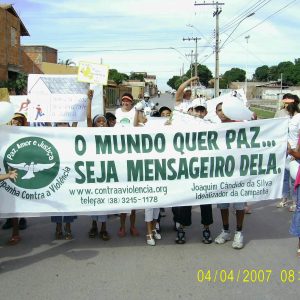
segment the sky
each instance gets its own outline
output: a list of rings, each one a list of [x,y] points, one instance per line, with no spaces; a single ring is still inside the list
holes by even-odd
[[[188,70],[191,62],[191,50],[195,54],[196,42],[187,38],[200,38],[197,42],[198,62],[209,67],[214,77],[215,69],[215,40],[216,18],[212,15],[216,9],[215,5],[194,5],[204,3],[204,1],[186,0],[76,0],[62,0],[58,1],[48,0],[13,0],[12,4],[29,32],[30,37],[22,37],[21,41],[22,45],[44,45],[58,49],[58,59],[64,60],[69,59],[78,64],[80,61],[101,62],[121,72],[128,74],[132,71],[139,72],[146,72],[151,75],[156,75],[158,88],[164,91],[170,89],[166,83],[173,75],[180,75]],[[219,9],[223,9],[219,15],[220,41],[220,50],[219,54],[220,74],[235,67],[247,70],[247,76],[250,80],[256,68],[263,65],[273,66],[283,61],[293,61],[299,57],[300,41],[298,37],[298,31],[300,27],[300,19],[298,15],[300,10],[300,0],[219,0]],[[0,3],[8,3],[8,0],[0,1]],[[214,1],[205,1],[208,4]],[[252,12],[256,13],[249,17]]]

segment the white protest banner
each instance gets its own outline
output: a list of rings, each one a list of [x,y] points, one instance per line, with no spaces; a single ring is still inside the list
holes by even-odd
[[[227,202],[247,202],[281,198],[287,140],[288,119],[276,119],[216,124],[203,123],[200,127],[201,131],[188,129],[188,126],[178,129],[172,126],[162,126],[160,130],[156,127],[110,128],[65,128],[45,127],[41,128],[4,126],[0,127],[0,166],[2,174],[10,169],[17,169],[19,177],[16,181],[7,180],[0,182],[0,217],[23,216],[90,214],[153,207],[165,207]]]
[[[89,87],[88,83],[77,82],[77,75],[54,75],[34,74],[30,74],[28,81],[28,96],[29,102],[28,107],[27,118],[29,122],[71,122],[84,121],[86,118],[87,94]]]
[[[10,97],[10,101],[13,105],[14,107],[14,111],[17,112],[24,114],[27,117],[28,108],[30,101],[27,95],[11,95]]]
[[[85,62],[81,62],[79,63],[78,74],[78,81],[102,85],[107,85],[109,68],[107,65],[97,64],[99,63]]]

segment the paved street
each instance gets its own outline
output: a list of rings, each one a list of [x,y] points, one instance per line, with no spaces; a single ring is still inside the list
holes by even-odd
[[[175,244],[171,208],[166,209],[167,216],[162,219],[162,240],[154,247],[148,246],[145,241],[146,227],[144,221],[144,211],[137,211],[137,227],[142,235],[132,238],[127,231],[127,237],[119,238],[117,234],[120,222],[118,216],[112,215],[108,221],[108,230],[112,237],[110,241],[88,238],[91,221],[89,216],[80,216],[72,226],[74,240],[69,241],[63,240],[58,241],[54,239],[55,224],[50,223],[50,217],[28,218],[28,228],[21,232],[22,240],[17,246],[8,246],[7,241],[10,235],[10,230],[0,230],[0,283],[1,299],[23,300],[46,299],[216,299],[298,299],[300,290],[300,259],[296,257],[297,239],[289,235],[288,231],[292,214],[285,208],[276,209],[276,200],[256,202],[252,204],[252,214],[246,215],[244,224],[245,246],[243,250],[233,250],[230,241],[223,245],[212,244],[206,245],[201,242],[202,232],[199,207],[194,207],[192,213],[193,223],[186,232],[187,243],[183,245]],[[213,238],[220,233],[221,219],[219,210],[214,206],[213,212],[214,220],[211,230]],[[165,95],[160,98],[153,98],[154,102],[172,107],[172,95]],[[233,232],[235,228],[235,215],[231,210],[230,217],[230,227]]]
[[[298,299],[300,280],[300,261],[296,257],[297,239],[287,234],[292,214],[283,208],[279,209],[275,207],[275,201],[264,201],[253,204],[253,213],[246,216],[244,231],[246,242],[245,248],[241,250],[232,249],[231,242],[221,245],[214,244],[206,245],[201,243],[200,208],[193,207],[193,224],[187,231],[187,242],[184,246],[175,244],[171,210],[167,208],[167,216],[162,219],[162,239],[154,248],[145,244],[145,224],[143,220],[144,211],[138,211],[137,226],[142,235],[133,239],[129,234],[122,239],[117,236],[120,219],[116,216],[109,217],[108,228],[112,238],[109,242],[87,238],[91,222],[88,216],[80,216],[75,222],[73,227],[74,241],[54,241],[55,225],[50,223],[50,218],[29,218],[29,227],[21,232],[22,242],[14,247],[6,245],[10,232],[0,230],[0,280],[1,299],[116,299],[121,298],[128,299],[232,299]],[[214,207],[214,223],[211,227],[213,238],[217,235],[221,227],[220,212]],[[285,270],[295,270],[295,278],[290,277],[291,283],[287,281]],[[202,271],[211,271],[211,277],[202,278]],[[231,228],[234,228],[234,214],[230,213]],[[260,283],[256,277],[260,269]],[[214,278],[217,269],[220,273]],[[238,273],[243,274],[237,279]]]

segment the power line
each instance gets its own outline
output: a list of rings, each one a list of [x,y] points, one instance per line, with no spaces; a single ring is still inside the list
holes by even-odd
[[[170,49],[174,50],[175,47],[157,47],[155,48],[138,48],[120,49],[104,49],[86,50],[57,50],[61,53],[87,53],[106,52],[121,52],[140,51],[146,51],[165,50],[170,50]],[[187,49],[191,49],[191,47],[177,47],[175,48]],[[210,46],[197,46],[199,47],[210,48]]]
[[[251,7],[246,10],[235,18],[235,19],[230,22],[226,24],[221,28],[220,33],[225,33],[225,32],[230,30],[246,16],[254,12],[255,13],[258,11],[271,1],[272,0],[262,0],[260,1],[259,1]],[[262,2],[263,1],[265,2]]]
[[[263,20],[254,26],[247,30],[242,33],[235,38],[228,42],[227,44],[229,44],[237,39],[242,36],[249,32],[255,28],[259,26],[267,20],[274,16],[276,14],[283,10],[289,6],[293,3],[298,1],[300,0],[294,0],[290,2],[289,3],[273,13]]]

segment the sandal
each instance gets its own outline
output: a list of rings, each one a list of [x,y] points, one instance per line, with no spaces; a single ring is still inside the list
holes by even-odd
[[[177,236],[175,242],[178,244],[185,244],[186,240],[185,239],[185,233],[183,229],[181,228],[179,228],[177,232]]]
[[[8,244],[10,245],[14,245],[18,244],[21,240],[21,237],[18,235],[14,235],[16,236],[12,236],[8,241]]]
[[[148,245],[153,246],[157,245],[156,244],[155,239],[154,239],[152,234],[148,234],[146,235],[147,239],[148,240],[146,240]]]
[[[89,238],[95,238],[97,236],[98,232],[98,228],[96,227],[92,227],[89,232]]]
[[[282,208],[287,206],[288,205],[288,201],[284,199],[285,200],[283,200],[276,205],[277,208]]]
[[[73,239],[73,235],[72,235],[71,231],[67,231],[66,233],[65,231],[65,240],[72,240]]]
[[[110,240],[110,237],[107,231],[100,231],[99,236],[102,240],[106,241]]]
[[[60,229],[60,231],[56,231],[55,234],[55,238],[56,240],[60,240],[63,239],[63,233]]]

